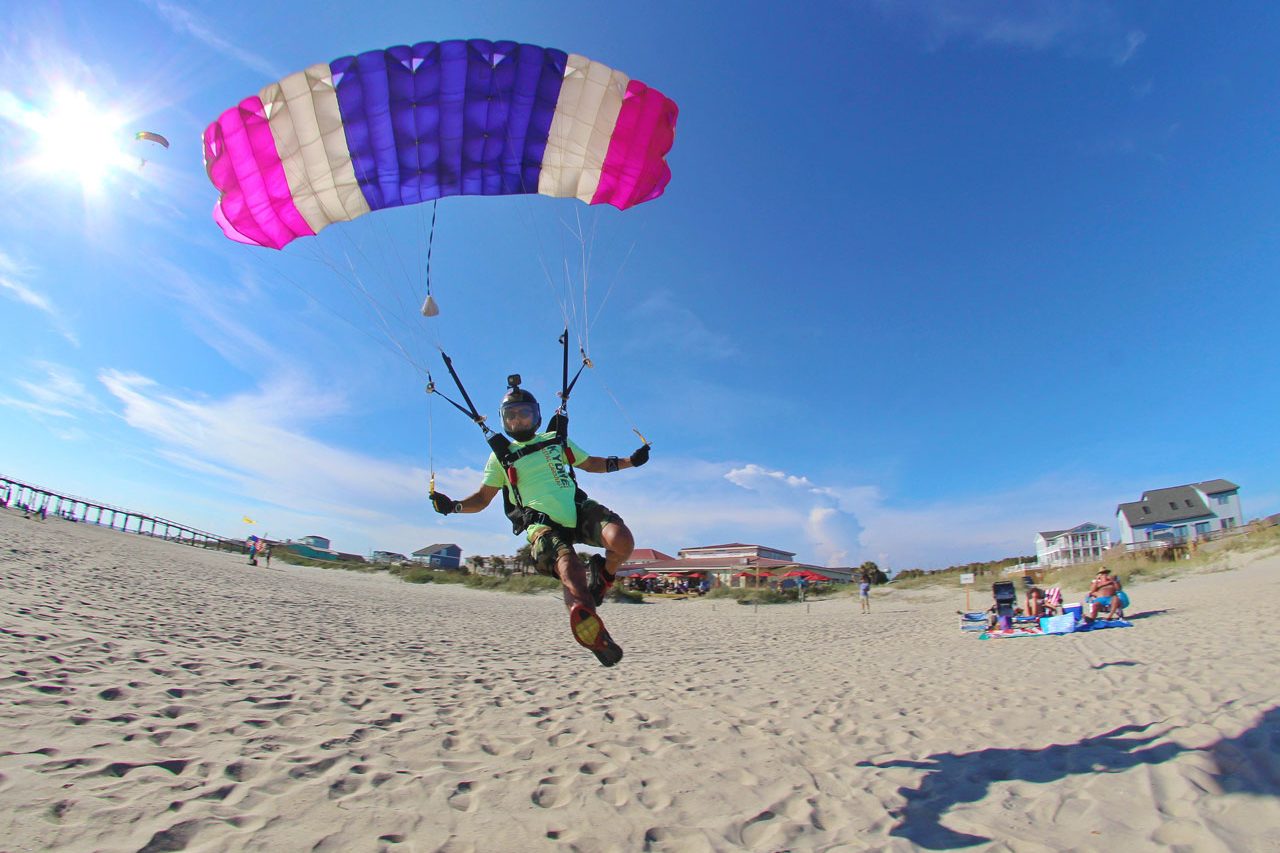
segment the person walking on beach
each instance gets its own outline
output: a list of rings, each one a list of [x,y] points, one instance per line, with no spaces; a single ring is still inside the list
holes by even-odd
[[[860,612],[866,614],[870,614],[870,601],[869,596],[871,584],[869,573],[863,572],[860,576],[859,588],[860,602],[861,608]]]
[[[508,438],[504,460],[491,451],[478,490],[458,502],[435,490],[429,494],[434,510],[441,514],[481,512],[501,490],[514,531],[526,535],[537,572],[560,580],[574,640],[594,653],[603,666],[614,666],[623,655],[596,612],[612,585],[617,571],[634,550],[634,537],[620,516],[607,507],[589,498],[577,484],[572,468],[591,473],[609,473],[645,465],[651,451],[647,443],[626,458],[591,456],[567,436],[565,422],[553,417],[559,428],[538,433],[541,422],[540,408],[533,394],[520,388],[515,375],[500,407],[502,427]],[[585,565],[573,549],[576,544],[605,548],[605,556],[593,555]]]

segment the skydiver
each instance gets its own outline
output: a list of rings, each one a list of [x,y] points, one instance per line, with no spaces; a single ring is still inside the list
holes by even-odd
[[[434,490],[429,496],[436,512],[441,514],[482,512],[502,489],[515,527],[528,538],[537,573],[557,578],[561,583],[575,641],[592,651],[603,666],[613,666],[623,657],[623,650],[614,642],[596,612],[613,584],[618,569],[634,550],[634,537],[620,516],[587,496],[577,485],[570,466],[589,473],[608,473],[643,465],[649,460],[650,446],[646,443],[626,458],[590,456],[572,440],[554,430],[538,433],[541,422],[540,408],[534,396],[514,383],[503,398],[500,411],[503,430],[512,441],[508,446],[508,467],[491,451],[478,491],[458,502]],[[574,544],[605,548],[605,555],[592,555],[586,566],[576,554]]]

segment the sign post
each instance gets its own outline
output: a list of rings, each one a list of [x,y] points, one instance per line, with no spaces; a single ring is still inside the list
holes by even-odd
[[[970,612],[970,592],[969,587],[975,583],[975,573],[962,573],[960,576],[960,583],[965,586],[966,601],[965,608],[965,613]]]

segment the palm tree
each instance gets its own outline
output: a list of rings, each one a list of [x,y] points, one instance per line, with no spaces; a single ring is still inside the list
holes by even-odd
[[[532,555],[532,546],[529,544],[524,544],[516,553],[514,560],[521,574],[531,574],[535,566],[535,562]]]

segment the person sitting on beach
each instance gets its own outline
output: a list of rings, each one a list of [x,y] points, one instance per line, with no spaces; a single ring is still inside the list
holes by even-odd
[[[518,386],[519,377],[514,374],[500,408],[502,427],[508,438],[502,460],[495,451],[490,453],[478,491],[458,502],[439,492],[429,493],[434,509],[441,514],[482,512],[502,490],[516,530],[528,537],[537,573],[560,579],[574,640],[594,653],[603,666],[614,666],[624,655],[596,613],[613,583],[616,572],[634,550],[634,537],[620,516],[588,497],[578,486],[571,467],[591,473],[609,473],[645,465],[651,452],[647,443],[626,458],[590,456],[560,428],[538,433],[542,415],[535,396]],[[592,555],[586,565],[573,549],[576,544],[605,548],[605,556]]]
[[[1121,616],[1122,604],[1119,594],[1121,590],[1121,584],[1117,578],[1112,577],[1110,570],[1104,567],[1100,570],[1093,580],[1089,591],[1085,599],[1085,619],[1090,621],[1097,618],[1101,608],[1107,608],[1107,618],[1112,620]]]
[[[1050,615],[1047,611],[1045,594],[1043,590],[1035,586],[1031,586],[1027,592],[1025,613],[1031,617],[1039,617]]]

